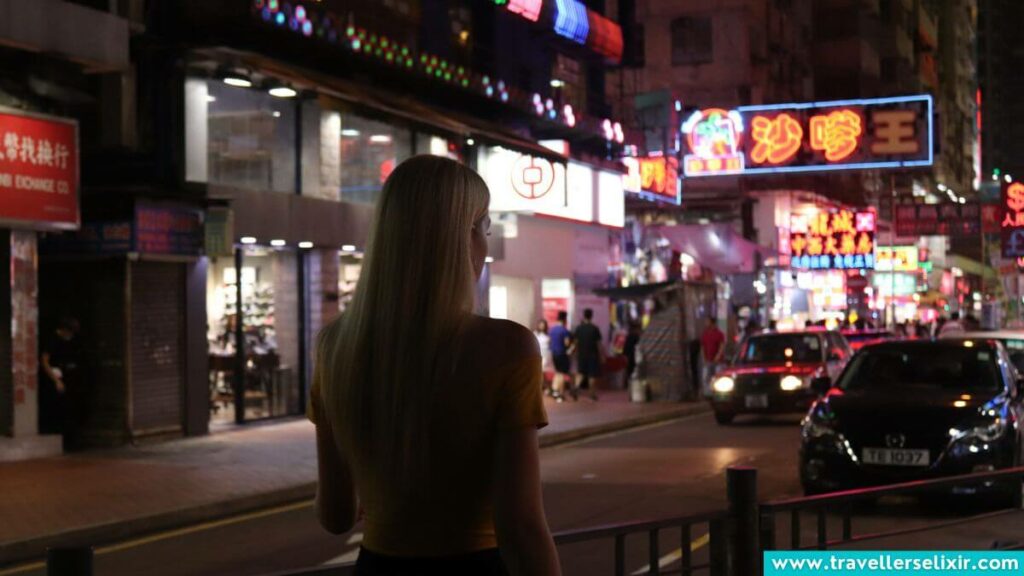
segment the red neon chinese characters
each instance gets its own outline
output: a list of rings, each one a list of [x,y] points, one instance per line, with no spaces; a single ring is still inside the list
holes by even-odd
[[[803,130],[799,122],[792,116],[787,113],[783,113],[771,118],[756,115],[751,122],[751,132],[752,140],[756,143],[751,152],[751,159],[756,163],[780,164],[792,159],[802,146]]]
[[[899,154],[915,154],[919,152],[919,144],[916,138],[915,122],[918,114],[910,110],[888,110],[872,112],[871,116],[874,127],[874,134],[875,140],[871,147],[871,152],[878,155]]]
[[[816,150],[824,150],[826,159],[830,162],[839,162],[850,156],[857,149],[859,137],[862,133],[862,126],[861,117],[856,113],[847,109],[833,111],[826,115],[813,116],[810,120],[810,143],[812,148]]]

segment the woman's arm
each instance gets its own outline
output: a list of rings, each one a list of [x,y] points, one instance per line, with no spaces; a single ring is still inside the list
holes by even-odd
[[[315,505],[319,521],[326,530],[334,534],[339,534],[349,531],[357,521],[357,507],[355,487],[350,466],[336,446],[330,426],[323,423],[316,426],[318,463],[318,485]]]
[[[41,354],[40,359],[41,365],[46,376],[55,383],[56,389],[60,392],[64,392],[65,387],[61,377],[57,376],[50,363],[50,356],[49,352],[43,351]]]
[[[495,482],[494,506],[496,533],[502,557],[511,576],[561,576],[557,552],[546,521],[542,499],[539,464],[539,452],[537,432],[534,427],[499,430],[493,466]]]

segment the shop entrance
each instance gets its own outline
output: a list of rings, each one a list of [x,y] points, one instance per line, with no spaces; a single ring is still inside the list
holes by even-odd
[[[213,428],[222,425],[297,414],[300,410],[299,353],[300,325],[299,274],[298,255],[294,251],[256,246],[237,248],[234,257],[211,257],[208,278],[207,297],[208,337],[210,353],[210,421]]]

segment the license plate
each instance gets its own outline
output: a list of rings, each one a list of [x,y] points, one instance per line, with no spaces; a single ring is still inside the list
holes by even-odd
[[[863,451],[863,461],[867,464],[871,464],[897,466],[927,466],[929,463],[929,454],[928,450],[915,450],[880,448],[865,448]]]
[[[745,398],[745,404],[746,408],[768,408],[768,398],[766,394],[760,394],[758,395],[747,395]]]

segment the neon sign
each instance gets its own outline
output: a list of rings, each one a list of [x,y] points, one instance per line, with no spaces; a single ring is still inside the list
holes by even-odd
[[[627,174],[623,176],[623,190],[651,199],[679,203],[678,159],[671,157],[658,157],[636,158],[628,157],[622,160],[627,168]]]
[[[586,7],[577,0],[556,0],[556,12],[555,29],[556,33],[579,44],[586,44],[589,33],[589,22]]]
[[[874,212],[855,212],[843,209],[831,212],[823,212],[813,216],[795,215],[791,218],[791,226],[787,243],[791,266],[798,269],[875,269],[875,240],[876,220]]]
[[[744,106],[731,110],[712,108],[693,113],[681,126],[690,147],[683,164],[684,177],[887,168],[902,168],[931,165],[933,161],[933,101],[930,95],[771,105]],[[742,138],[745,126],[749,126],[749,137]]]
[[[1002,253],[1003,257],[1012,259],[1024,257],[1024,182],[1003,183],[1000,208],[1003,213],[1000,224]]]
[[[687,175],[724,174],[735,174],[744,171],[744,157],[741,150],[742,136],[744,129],[743,120],[739,113],[714,108],[696,112],[683,124],[682,129],[686,137],[691,153],[684,156],[684,171]]]
[[[916,272],[919,268],[919,249],[915,246],[896,246],[892,248],[891,247],[876,247],[875,270],[885,272]]]
[[[543,0],[509,0],[507,7],[508,11],[518,14],[524,18],[533,22],[537,22],[539,18],[541,10],[543,6]]]

